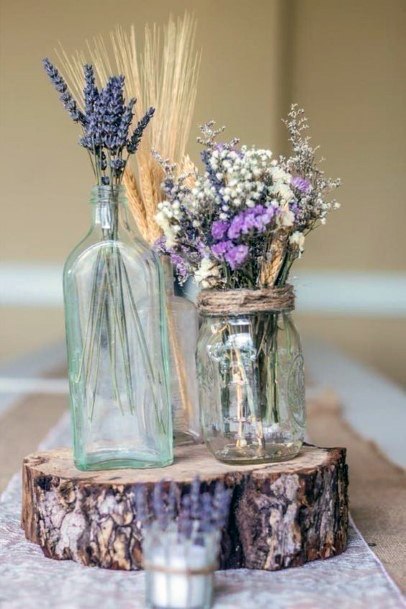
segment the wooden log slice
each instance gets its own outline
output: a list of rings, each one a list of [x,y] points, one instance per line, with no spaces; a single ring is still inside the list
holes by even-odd
[[[290,461],[269,465],[233,466],[220,463],[201,445],[177,447],[175,465],[164,469],[81,472],[73,464],[71,451],[63,449],[29,455],[23,463],[23,493],[22,524],[27,538],[40,545],[47,557],[58,559],[71,559],[86,565],[115,569],[134,570],[141,567],[141,534],[134,507],[134,491],[136,486],[143,483],[151,487],[160,479],[174,479],[185,492],[197,472],[209,491],[219,479],[233,490],[230,518],[223,536],[220,563],[221,568],[243,568],[273,570],[300,565],[315,559],[331,557],[345,551],[347,541],[348,509],[348,478],[345,460],[345,449],[304,446],[299,456]]]

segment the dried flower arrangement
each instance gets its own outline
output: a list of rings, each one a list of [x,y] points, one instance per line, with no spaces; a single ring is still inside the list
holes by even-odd
[[[185,172],[178,176],[175,164],[160,158],[166,176],[163,185],[167,200],[159,204],[156,219],[165,234],[157,243],[158,249],[170,255],[182,283],[191,275],[202,288],[228,289],[243,288],[251,289],[285,285],[293,261],[302,254],[306,235],[317,226],[325,223],[328,212],[340,206],[335,200],[328,201],[329,192],[339,186],[339,180],[326,178],[316,159],[316,149],[311,146],[310,138],[302,133],[309,127],[303,109],[293,105],[286,121],[293,149],[292,157],[273,158],[271,151],[238,146],[238,138],[227,143],[217,142],[216,138],[224,129],[214,129],[214,121],[201,126],[202,136],[197,140],[205,147],[201,155],[205,170],[201,176],[196,172]]]
[[[145,25],[144,49],[140,51],[133,25],[128,32],[119,26],[111,32],[108,40],[99,36],[87,42],[86,52],[78,51],[70,56],[62,47],[58,53],[64,71],[73,91],[79,96],[82,86],[82,66],[88,56],[101,83],[107,82],[108,75],[114,71],[126,75],[125,90],[129,98],[136,98],[142,107],[151,106],[157,109],[149,130],[145,135],[134,160],[127,165],[124,177],[124,183],[133,214],[143,237],[151,244],[163,233],[155,220],[158,203],[164,199],[161,184],[164,176],[162,168],[152,154],[152,150],[159,150],[164,157],[172,159],[179,167],[180,172],[190,171],[194,168],[186,152],[197,91],[197,81],[201,54],[195,50],[196,19],[187,13],[182,18],[172,19],[163,27]],[[134,113],[137,121],[141,121],[142,117],[135,106]]]

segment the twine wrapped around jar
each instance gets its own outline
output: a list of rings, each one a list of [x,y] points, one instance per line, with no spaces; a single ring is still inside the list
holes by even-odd
[[[197,303],[198,310],[201,314],[222,316],[268,312],[273,312],[290,311],[294,309],[295,301],[293,285],[287,284],[281,287],[273,287],[254,290],[245,289],[229,290],[202,290],[198,296]]]

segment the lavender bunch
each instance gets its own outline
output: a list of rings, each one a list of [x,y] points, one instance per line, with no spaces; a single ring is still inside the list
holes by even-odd
[[[157,249],[169,255],[176,268],[181,284],[191,275],[202,288],[228,289],[243,288],[255,289],[268,285],[283,285],[287,279],[291,263],[303,253],[305,235],[319,224],[325,223],[328,210],[337,208],[338,204],[327,199],[329,192],[339,185],[339,181],[325,178],[317,163],[314,149],[310,146],[309,139],[302,136],[302,131],[308,126],[302,110],[293,105],[287,123],[293,147],[293,156],[287,159],[283,157],[274,158],[271,151],[239,145],[238,139],[234,138],[229,142],[217,142],[217,137],[224,129],[216,129],[213,120],[201,127],[202,136],[197,140],[205,147],[201,155],[204,167],[204,173],[191,177],[187,174],[176,175],[176,167],[160,158],[165,175],[162,188],[166,199],[159,204],[156,220],[165,235],[156,245]],[[269,284],[270,272],[264,272],[269,261],[274,263],[276,249],[281,262],[271,268],[278,270]]]
[[[197,476],[191,484],[190,490],[181,497],[180,490],[177,484],[172,481],[166,491],[167,483],[162,481],[155,485],[153,490],[149,497],[145,486],[141,485],[135,490],[135,503],[137,518],[143,527],[152,528],[160,534],[166,531],[177,533],[178,539],[187,539],[201,543],[205,533],[220,532],[225,525],[228,517],[231,497],[231,491],[225,488],[221,482],[217,483],[213,492],[201,492],[201,482]]]
[[[47,58],[43,60],[44,68],[54,87],[60,95],[60,99],[73,120],[82,126],[83,133],[79,141],[80,145],[89,152],[97,184],[116,186],[121,182],[129,156],[137,151],[143,134],[155,111],[151,106],[132,131],[131,127],[136,101],[133,97],[126,103],[124,97],[124,87],[125,77],[121,75],[108,78],[105,86],[99,90],[96,83],[93,67],[89,64],[84,65],[84,84],[82,105],[84,112],[80,109],[80,105],[72,96],[65,81],[53,64]]]

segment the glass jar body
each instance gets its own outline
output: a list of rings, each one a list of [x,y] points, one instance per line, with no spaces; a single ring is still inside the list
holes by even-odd
[[[303,359],[300,338],[289,313],[283,312],[267,312],[225,316],[204,315],[200,331],[197,354],[200,403],[204,438],[209,449],[219,460],[230,463],[257,463],[287,460],[295,456],[302,446],[305,429],[305,400]]]
[[[161,467],[172,463],[172,428],[168,384],[168,353],[163,276],[158,257],[141,238],[134,227],[122,193],[106,187],[96,187],[92,193],[93,224],[88,234],[67,259],[64,270],[64,295],[71,410],[73,426],[75,463],[79,469],[112,469],[120,467]]]

